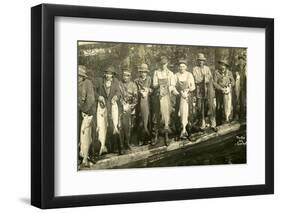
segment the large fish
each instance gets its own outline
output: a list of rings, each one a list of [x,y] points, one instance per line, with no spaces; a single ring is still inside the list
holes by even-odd
[[[119,130],[118,126],[119,122],[119,114],[118,105],[116,101],[113,101],[112,104],[112,112],[113,128],[113,134],[119,134]]]
[[[181,92],[180,103],[178,115],[179,115],[181,121],[182,129],[181,135],[184,136],[182,135],[186,134],[186,127],[188,123],[188,114],[189,110],[188,101],[188,94],[186,90],[185,90]]]
[[[223,98],[224,104],[224,109],[225,117],[227,122],[229,121],[232,110],[232,99],[231,90],[231,86],[228,86],[227,89],[226,93],[225,93]]]
[[[107,108],[104,106],[103,108],[100,103],[98,103],[97,112],[97,129],[98,139],[101,144],[99,155],[102,155],[103,153],[107,153],[107,149],[105,145],[106,140],[107,128],[108,124],[107,113]]]
[[[240,76],[238,72],[236,74],[235,89],[236,100],[238,101],[239,104],[240,94]]]
[[[93,120],[93,116],[91,114],[90,116],[88,115],[83,113],[83,119],[81,124],[80,135],[80,155],[83,159],[83,163],[86,163],[88,156],[89,148],[92,142],[92,125],[91,125]]]
[[[171,108],[171,103],[170,96],[169,92],[165,92],[165,90],[168,88],[163,88],[164,92],[161,96],[161,85],[160,87],[160,111],[162,119],[162,122],[164,122],[164,127],[165,129],[169,129],[170,118]]]
[[[144,89],[140,91],[141,95],[140,102],[140,109],[142,121],[144,128],[144,132],[148,135],[150,134],[148,128],[148,122],[150,113],[149,108],[149,104],[148,95],[149,91],[148,91],[149,89],[148,88],[144,88]]]

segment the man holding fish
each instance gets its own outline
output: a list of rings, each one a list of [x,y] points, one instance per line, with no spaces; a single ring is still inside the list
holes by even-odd
[[[133,130],[136,125],[136,107],[138,99],[138,90],[136,85],[131,79],[131,72],[128,66],[123,66],[122,69],[122,81],[121,81],[119,86],[120,90],[120,94],[121,100],[120,98],[121,108],[121,139],[125,149],[130,150],[131,141],[132,133]]]
[[[205,57],[203,53],[199,53],[197,59],[197,61],[198,65],[194,67],[192,72],[194,77],[196,89],[196,97],[197,101],[196,105],[198,110],[198,116],[200,119],[199,124],[201,120],[201,125],[200,129],[203,130],[210,124],[207,124],[206,119],[207,118],[209,119],[211,127],[214,131],[217,131],[216,125],[215,110],[214,97],[215,99],[215,92],[213,86],[213,77],[211,71],[209,67],[205,65],[207,59]]]
[[[176,111],[178,114],[179,119],[177,119],[177,128],[175,129],[181,129],[180,135],[180,139],[184,140],[188,138],[188,133],[186,130],[189,120],[189,103],[193,100],[190,100],[190,93],[195,90],[195,84],[193,76],[190,72],[187,71],[187,61],[182,59],[183,60],[179,60],[179,70],[180,71],[175,74],[176,78],[176,88],[179,93],[179,96],[177,96],[176,107]]]
[[[110,66],[105,71],[103,78],[98,79],[96,89],[98,98],[97,115],[97,128],[98,140],[101,145],[99,153],[101,155],[108,152],[114,152],[116,144],[118,147],[118,153],[122,155],[122,144],[119,138],[119,131],[118,127],[119,119],[119,106],[120,94],[119,83],[116,79],[112,77],[115,71],[114,67]]]
[[[150,96],[152,92],[152,81],[150,76],[148,76],[149,69],[147,64],[142,64],[138,67],[138,71],[140,75],[139,77],[135,79],[135,82],[137,86],[138,90],[138,100],[137,111],[139,115],[138,124],[139,122],[138,128],[139,126],[141,132],[138,137],[140,146],[149,143],[150,139],[150,132],[149,128],[150,124]]]
[[[218,66],[219,64],[218,70],[215,71],[214,76],[214,86],[216,89],[216,95],[217,113],[218,121],[221,122],[229,122],[232,114],[232,90],[235,85],[235,83],[232,72],[228,69],[229,65],[227,60],[221,59],[223,60],[218,61]]]
[[[78,103],[80,122],[80,152],[79,154],[81,158],[82,156],[82,166],[84,166],[88,167],[89,165],[89,160],[88,162],[89,155],[89,151],[92,144],[94,134],[93,133],[93,120],[95,112],[95,96],[94,92],[93,85],[87,74],[87,71],[85,66],[81,65],[79,65],[78,70]]]
[[[160,61],[160,68],[154,71],[153,80],[154,95],[153,100],[153,118],[152,116],[153,125],[154,139],[152,143],[153,144],[157,143],[158,140],[159,128],[160,123],[164,124],[164,139],[165,145],[169,145],[169,133],[171,133],[170,125],[170,121],[172,109],[172,105],[171,101],[172,95],[179,95],[175,87],[175,77],[172,71],[168,70],[168,58],[165,56],[161,56]]]
[[[240,54],[239,56],[238,54],[238,63],[236,67],[234,68],[235,88],[235,106],[235,119],[238,120],[242,120],[246,118],[246,87],[247,89],[246,81],[247,75],[246,77],[247,72],[246,67],[246,57],[244,54]]]

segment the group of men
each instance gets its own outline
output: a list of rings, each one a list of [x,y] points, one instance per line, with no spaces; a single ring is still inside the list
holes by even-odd
[[[217,132],[217,125],[235,119],[245,119],[246,113],[246,59],[244,55],[238,55],[239,63],[231,71],[227,60],[219,60],[217,69],[212,72],[206,64],[205,54],[199,53],[196,59],[197,64],[190,73],[187,69],[187,61],[182,59],[178,61],[178,71],[174,73],[168,67],[169,60],[166,56],[160,56],[160,67],[151,74],[147,64],[141,64],[138,68],[139,77],[132,79],[131,71],[128,66],[122,66],[122,79],[117,79],[115,69],[111,66],[104,70],[103,77],[95,79],[94,84],[88,77],[86,67],[79,64],[79,85],[78,104],[80,120],[79,132],[80,136],[79,148],[83,166],[89,166],[89,156],[94,156],[98,153],[103,154],[102,147],[105,142],[105,152],[117,152],[121,154],[131,149],[132,135],[136,136],[138,145],[150,144],[155,145],[159,140],[159,135],[163,135],[165,144],[169,145],[171,135],[177,140],[188,139],[191,131],[199,131],[209,128]],[[105,118],[99,109],[106,109],[105,125],[101,126],[101,118]],[[112,108],[117,102],[118,110]]]

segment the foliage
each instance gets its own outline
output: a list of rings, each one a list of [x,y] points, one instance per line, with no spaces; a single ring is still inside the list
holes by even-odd
[[[97,76],[101,76],[106,67],[111,66],[115,68],[117,75],[121,74],[122,66],[128,66],[132,73],[133,78],[137,76],[137,67],[142,63],[147,63],[151,72],[159,67],[159,58],[163,55],[167,56],[169,60],[169,68],[174,72],[178,72],[178,65],[177,63],[179,59],[185,59],[188,63],[188,70],[192,71],[193,67],[197,64],[196,60],[198,53],[203,53],[207,59],[206,63],[210,67],[213,72],[216,69],[217,61],[221,59],[227,59],[230,65],[230,69],[234,68],[238,61],[238,55],[242,54],[246,55],[246,48],[221,47],[199,46],[177,45],[149,44],[123,43],[103,42],[79,42],[78,45],[79,50],[78,63],[87,66],[90,77]]]

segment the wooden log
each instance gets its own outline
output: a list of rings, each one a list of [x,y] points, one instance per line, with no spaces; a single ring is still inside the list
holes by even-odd
[[[155,147],[148,145],[140,147],[134,147],[131,153],[123,155],[117,155],[111,154],[104,156],[104,159],[101,159],[94,164],[92,164],[90,168],[82,168],[79,170],[86,170],[107,169],[120,168],[125,167],[130,164],[144,160],[143,165],[145,168],[146,160],[150,161],[156,161],[157,159],[161,159],[171,154],[175,151],[177,151],[196,148],[196,144],[204,144],[213,139],[222,137],[228,134],[237,132],[242,128],[240,127],[245,127],[245,124],[241,124],[237,122],[230,122],[232,123],[222,125],[218,127],[218,131],[216,132],[211,131],[207,131],[203,133],[195,133],[194,137],[196,140],[192,142],[187,140],[181,141],[176,142],[172,140],[171,144],[167,147],[165,146]]]

